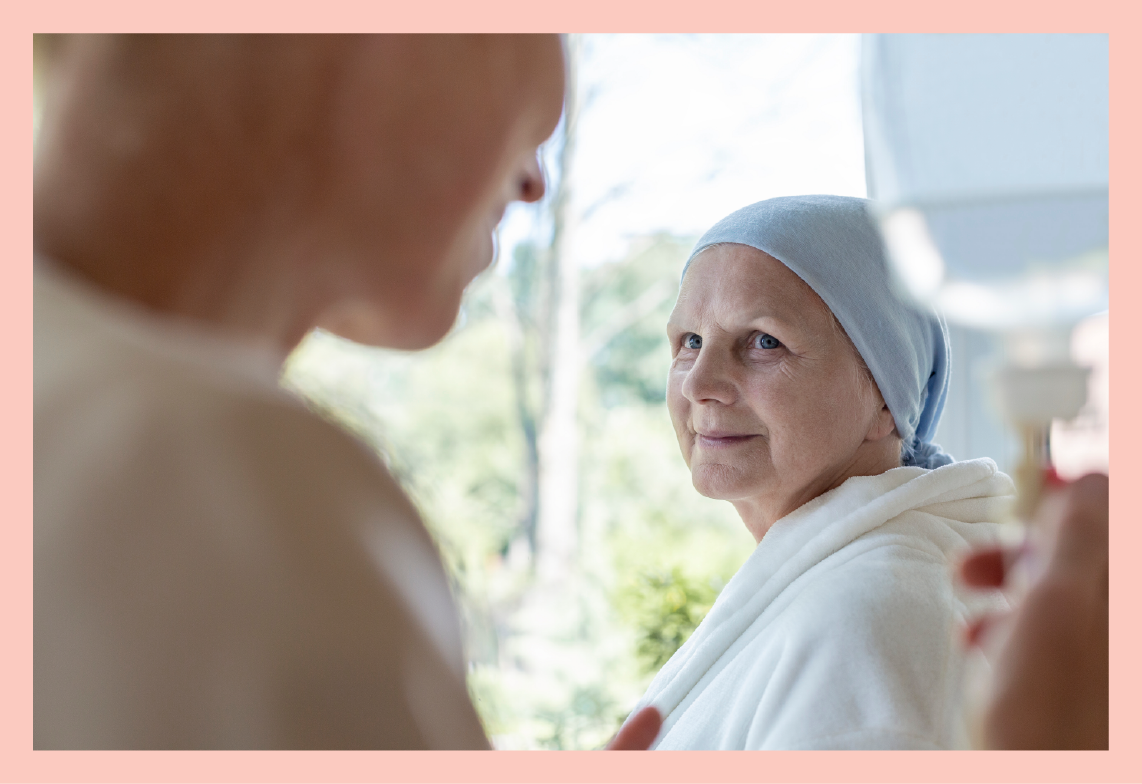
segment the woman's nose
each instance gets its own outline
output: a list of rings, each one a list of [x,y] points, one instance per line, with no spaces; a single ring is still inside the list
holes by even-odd
[[[682,386],[682,394],[693,403],[712,403],[731,404],[737,397],[732,371],[729,365],[729,358],[722,356],[716,351],[704,347],[687,373]]]
[[[537,202],[542,199],[545,193],[545,181],[538,153],[534,156],[530,157],[524,165],[518,184],[518,192],[515,198],[524,202]]]

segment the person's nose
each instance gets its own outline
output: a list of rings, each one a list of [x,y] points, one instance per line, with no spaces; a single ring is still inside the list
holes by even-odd
[[[691,403],[698,404],[718,403],[728,405],[736,400],[737,390],[732,367],[732,357],[714,347],[704,346],[688,371],[682,385],[682,393]]]
[[[531,203],[537,202],[542,199],[545,193],[545,180],[539,158],[538,152],[535,156],[531,156],[525,163],[518,182],[518,191],[514,198],[520,201]]]

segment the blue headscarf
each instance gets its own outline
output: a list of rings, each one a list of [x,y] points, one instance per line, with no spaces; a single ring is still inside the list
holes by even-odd
[[[750,246],[782,262],[808,284],[832,311],[865,361],[895,421],[897,431],[903,440],[903,464],[935,469],[954,460],[932,441],[944,407],[949,383],[951,354],[948,332],[943,318],[897,296],[889,272],[880,235],[868,211],[869,200],[825,195],[772,198],[740,209],[714,225],[698,242],[685,267],[702,251],[715,244],[732,243]]]

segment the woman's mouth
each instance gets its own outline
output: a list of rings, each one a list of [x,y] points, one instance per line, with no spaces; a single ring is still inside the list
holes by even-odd
[[[757,434],[739,434],[715,431],[707,433],[696,433],[696,443],[704,448],[723,448],[732,447],[744,443],[757,437]]]

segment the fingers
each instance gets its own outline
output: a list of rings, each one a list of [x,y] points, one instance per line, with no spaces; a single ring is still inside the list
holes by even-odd
[[[1019,567],[1028,576],[1028,589],[1005,628],[1006,636],[997,642],[998,655],[984,729],[986,747],[1013,749],[1058,749],[1107,748],[1109,691],[1108,654],[1108,477],[1091,474],[1045,495],[1029,528],[1036,545],[1029,548]],[[978,580],[995,579],[994,553],[988,552],[985,558],[965,568]],[[987,617],[968,629],[968,640],[991,642],[991,629],[1000,626]],[[1010,568],[1004,576],[1011,580]]]
[[[1047,536],[1054,539],[1053,548],[1048,548],[1054,568],[1078,568],[1091,573],[1105,571],[1108,558],[1108,520],[1109,486],[1108,476],[1101,474],[1089,474],[1074,482],[1067,484],[1056,478],[1048,483],[1052,490],[1039,508],[1036,522],[1031,526],[1034,531],[1048,531]],[[960,565],[959,576],[966,585],[978,588],[999,588],[1005,583],[1016,560],[1029,554],[1023,550],[997,547],[986,548],[970,553]]]
[[[652,706],[648,706],[640,711],[627,721],[607,747],[607,750],[647,750],[658,735],[662,722],[661,716],[658,710]]]
[[[960,576],[964,583],[970,586],[979,588],[998,587],[1003,584],[1006,574],[1006,564],[1007,558],[1002,548],[990,548],[973,552],[960,564]]]

